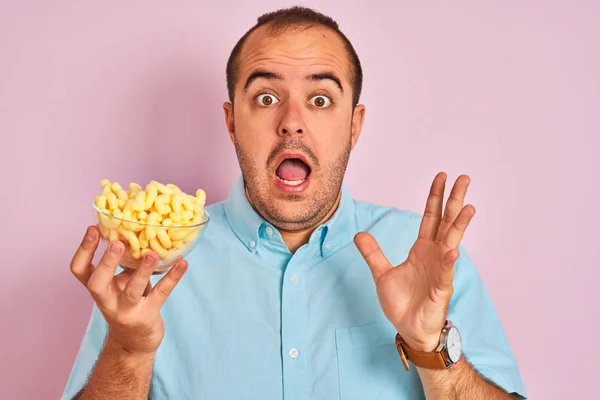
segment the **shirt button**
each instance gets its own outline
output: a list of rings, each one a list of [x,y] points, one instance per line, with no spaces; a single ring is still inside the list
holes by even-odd
[[[293,348],[289,351],[289,355],[292,359],[296,359],[298,357],[299,353],[297,349]]]
[[[296,274],[292,274],[289,279],[289,281],[292,285],[297,283],[297,278]]]
[[[253,240],[252,239],[249,243],[249,245],[251,248],[255,248],[256,246],[256,242]]]
[[[329,250],[331,248],[331,244],[328,242],[326,242],[323,247],[324,247],[325,250]]]
[[[267,227],[266,229],[266,233],[268,236],[272,236],[274,232],[274,231],[271,227]]]

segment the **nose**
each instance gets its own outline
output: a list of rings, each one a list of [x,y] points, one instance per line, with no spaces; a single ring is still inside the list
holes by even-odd
[[[289,102],[287,107],[283,111],[283,115],[280,122],[278,129],[278,133],[280,136],[293,135],[301,135],[307,132],[302,115],[300,107],[294,102]]]
[[[296,129],[295,132],[293,128],[288,130],[287,128],[282,128],[281,133],[283,135],[285,135],[294,132],[294,133],[301,134],[303,133],[303,130],[300,128]]]

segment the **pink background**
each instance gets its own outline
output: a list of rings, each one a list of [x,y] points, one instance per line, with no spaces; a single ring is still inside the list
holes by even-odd
[[[531,399],[592,398],[598,369],[598,265],[600,105],[598,2],[514,1],[418,2],[311,1],[305,3],[333,16],[353,42],[364,64],[367,117],[363,135],[352,159],[346,180],[355,198],[421,212],[431,181],[438,170],[445,170],[453,180],[462,172],[473,177],[468,199],[479,210],[464,241],[486,282],[517,357]],[[226,97],[224,70],[229,50],[259,14],[288,4],[274,1],[232,2],[88,2],[0,1],[0,130],[2,137],[1,241],[4,260],[0,291],[0,397],[4,399],[56,399],[61,394],[86,325],[93,301],[70,273],[68,263],[86,227],[92,220],[91,201],[104,177],[121,182],[157,180],[179,184],[186,190],[207,189],[209,203],[224,199],[239,170],[224,127],[221,104]]]

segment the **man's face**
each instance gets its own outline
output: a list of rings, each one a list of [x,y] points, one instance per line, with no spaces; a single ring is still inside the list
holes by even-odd
[[[261,215],[278,228],[288,231],[300,231],[314,226],[324,219],[337,202],[350,153],[359,136],[364,117],[364,107],[360,105],[352,109],[352,90],[349,60],[342,41],[336,33],[325,28],[291,29],[275,37],[270,35],[268,27],[261,27],[252,33],[243,47],[239,60],[239,71],[233,107],[230,103],[223,104],[229,133],[235,146],[250,202]]]

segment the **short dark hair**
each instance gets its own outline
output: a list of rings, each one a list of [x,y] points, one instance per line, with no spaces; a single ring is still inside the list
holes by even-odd
[[[268,25],[271,29],[271,34],[276,35],[282,33],[288,29],[296,27],[307,29],[316,26],[321,26],[329,28],[338,34],[344,43],[350,63],[351,81],[353,85],[353,108],[358,104],[362,88],[363,74],[361,65],[358,56],[351,43],[338,27],[338,23],[328,16],[306,7],[296,6],[264,14],[257,19],[257,23],[244,34],[235,45],[230,55],[227,63],[226,72],[227,85],[229,96],[229,100],[233,105],[235,86],[239,77],[239,59],[241,50],[249,35],[261,26]]]

